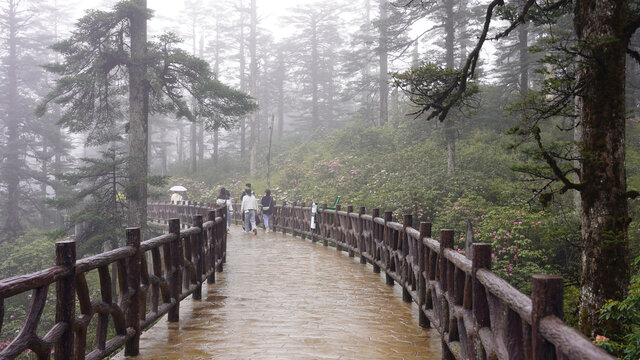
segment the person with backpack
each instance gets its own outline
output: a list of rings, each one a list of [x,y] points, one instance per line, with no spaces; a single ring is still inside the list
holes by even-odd
[[[269,188],[265,192],[265,196],[263,196],[261,200],[262,212],[265,229],[268,233],[271,223],[271,216],[273,213],[273,207],[275,204]]]

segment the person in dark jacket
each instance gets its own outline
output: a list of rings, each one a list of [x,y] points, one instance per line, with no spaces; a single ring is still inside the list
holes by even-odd
[[[269,230],[271,223],[271,216],[273,213],[273,208],[275,205],[271,192],[268,188],[265,192],[265,196],[263,196],[261,200],[262,212],[264,224],[266,231],[270,231]]]

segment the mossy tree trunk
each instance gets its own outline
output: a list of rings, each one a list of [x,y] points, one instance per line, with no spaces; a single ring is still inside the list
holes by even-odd
[[[580,166],[580,179],[584,187],[581,192],[581,216],[582,262],[580,313],[580,330],[587,335],[603,334],[611,325],[599,320],[599,310],[608,299],[621,300],[624,296],[629,283],[630,272],[627,231],[629,222],[626,189],[625,154],[625,67],[627,43],[625,32],[625,21],[626,1],[583,0],[576,3],[574,24],[579,39],[584,46],[582,61],[579,74],[580,82],[584,85],[578,95],[579,115],[582,132],[582,158]]]
[[[128,172],[130,184],[127,192],[128,210],[128,227],[146,227],[147,213],[147,174],[148,170],[147,161],[149,96],[148,84],[145,77],[147,56],[147,0],[132,0],[140,11],[130,13],[131,51],[131,63],[129,67],[129,98],[130,104],[129,143],[129,167]]]

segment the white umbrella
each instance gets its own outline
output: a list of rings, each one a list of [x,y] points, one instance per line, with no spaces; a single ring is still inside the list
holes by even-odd
[[[180,192],[186,192],[187,190],[188,189],[183,186],[182,186],[177,185],[170,188],[169,191]]]

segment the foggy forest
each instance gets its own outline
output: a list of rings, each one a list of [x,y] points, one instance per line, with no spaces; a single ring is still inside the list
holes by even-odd
[[[472,259],[468,242],[491,244],[490,271],[526,297],[533,293],[532,275],[561,275],[561,321],[616,359],[640,359],[640,107],[640,3],[635,0],[281,0],[126,0],[116,1],[0,0],[0,358],[39,358],[47,350],[57,359],[58,346],[25,341],[24,351],[17,349],[37,292],[2,293],[23,276],[57,265],[56,243],[73,240],[77,259],[88,258],[129,246],[127,228],[140,228],[142,241],[169,231],[152,221],[151,204],[197,205],[212,209],[230,206],[224,217],[244,220],[246,185],[250,183],[260,208],[253,211],[266,231],[273,206],[273,231],[284,224],[278,217],[288,207],[301,205],[310,212],[333,210],[381,209],[382,224],[393,222],[416,228],[427,221],[436,241],[442,229],[453,229],[453,250]],[[108,356],[102,337],[121,332],[105,314],[83,327],[87,349],[97,346],[101,358]],[[115,265],[104,274],[94,270],[81,277],[94,303],[105,283],[124,281]],[[60,321],[56,308],[56,286],[50,285],[38,320],[40,337]],[[247,220],[250,232],[242,233],[236,220],[224,243],[249,243],[269,234]],[[466,358],[453,356],[443,347],[442,359]]]

